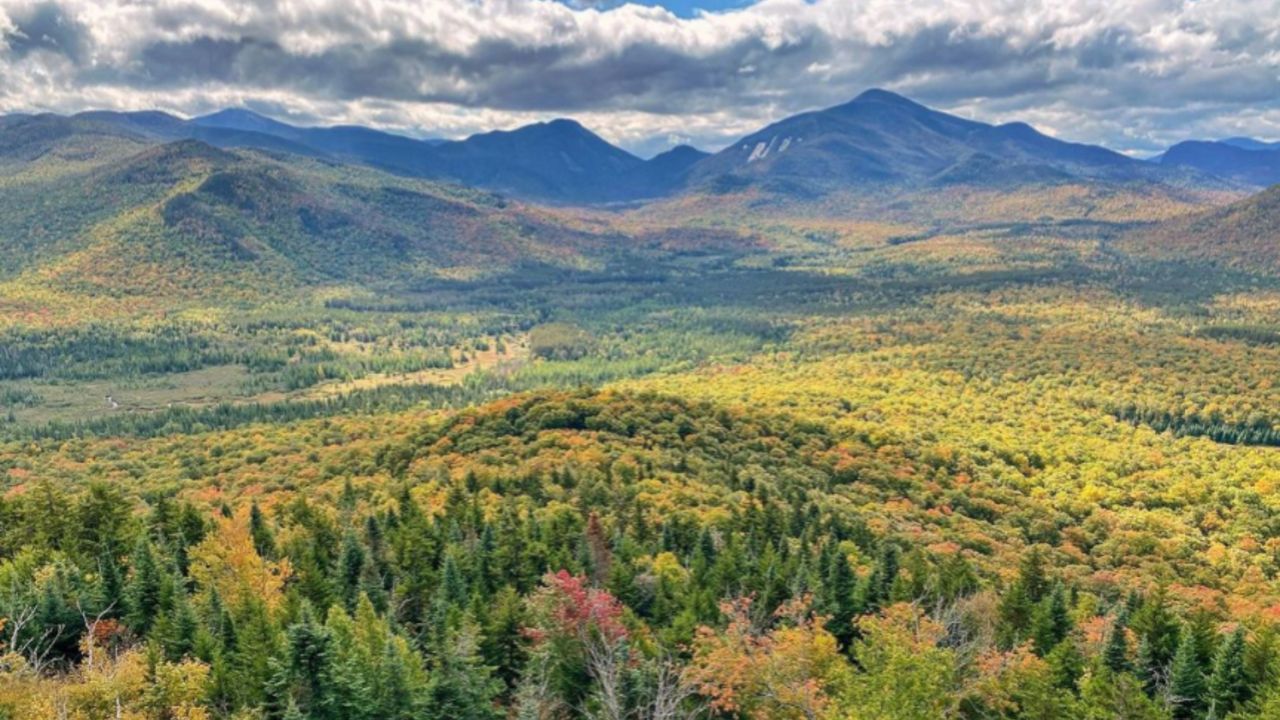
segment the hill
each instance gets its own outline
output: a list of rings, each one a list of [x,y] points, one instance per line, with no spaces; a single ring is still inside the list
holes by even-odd
[[[340,284],[401,283],[429,277],[489,274],[531,264],[565,265],[585,262],[584,251],[606,247],[603,239],[577,230],[553,213],[512,204],[490,194],[292,155],[221,149],[197,139],[160,143],[95,119],[46,117],[12,122],[0,135],[0,251],[0,280],[10,304],[39,288],[63,297],[186,299],[201,297],[212,303],[277,295],[298,288]]]
[[[1280,183],[1280,147],[1252,141],[1231,140],[1219,142],[1189,141],[1175,145],[1165,152],[1160,161],[1163,166],[1190,168],[1252,186],[1264,186]]]
[[[1121,245],[1136,253],[1150,257],[1205,261],[1244,271],[1280,274],[1280,184],[1253,196],[1219,209],[1170,220],[1133,231]]]

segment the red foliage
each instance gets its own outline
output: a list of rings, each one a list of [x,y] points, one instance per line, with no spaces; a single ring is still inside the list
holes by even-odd
[[[607,590],[591,587],[585,576],[576,576],[562,570],[556,573],[548,573],[543,579],[543,584],[535,603],[540,609],[544,626],[526,629],[526,634],[536,641],[543,640],[550,632],[580,638],[596,634],[609,644],[627,639],[628,632],[622,621],[623,605]]]

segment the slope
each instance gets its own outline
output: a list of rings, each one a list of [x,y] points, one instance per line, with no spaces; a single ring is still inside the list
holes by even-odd
[[[1132,232],[1120,242],[1121,247],[1140,256],[1181,260],[1202,260],[1244,271],[1274,275],[1280,274],[1280,186],[1274,186],[1256,195],[1222,208],[1183,218],[1177,218]]]
[[[1156,178],[1160,173],[1145,164],[1100,147],[1065,142],[1045,136],[1022,122],[995,126],[941,113],[884,90],[869,90],[845,105],[789,117],[745,138],[695,166],[690,176],[696,186],[727,191],[753,185],[793,195],[862,186],[933,186],[955,184],[996,186],[1077,179],[1122,181]]]

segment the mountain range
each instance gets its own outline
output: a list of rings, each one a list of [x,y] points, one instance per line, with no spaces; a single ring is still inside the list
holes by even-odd
[[[1262,186],[1280,183],[1280,143],[1266,143],[1246,138],[1233,138],[1220,141],[1187,141],[1176,144],[1158,158],[1162,166],[1190,168],[1245,185]]]
[[[689,193],[724,193],[752,189],[807,199],[836,191],[964,185],[999,187],[1015,184],[1079,182],[1106,183],[1150,182],[1204,186],[1260,186],[1280,181],[1280,147],[1241,137],[1215,143],[1183,142],[1153,161],[1138,160],[1098,146],[1066,142],[1044,135],[1025,123],[990,125],[937,111],[885,90],[869,90],[844,105],[792,116],[749,135],[712,155],[684,145],[647,160],[612,145],[574,120],[560,119],[509,130],[478,134],[462,140],[415,139],[358,126],[298,127],[242,109],[231,109],[188,120],[160,112],[87,112],[68,118],[50,115],[8,117],[7,126],[21,120],[53,132],[72,123],[127,134],[144,143],[196,139],[221,148],[248,148],[365,165],[401,175],[462,184],[515,197],[556,204],[596,204],[640,201]]]

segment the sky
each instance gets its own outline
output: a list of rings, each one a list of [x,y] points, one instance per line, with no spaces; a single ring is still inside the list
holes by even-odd
[[[571,116],[609,140],[645,156],[682,142],[713,150],[789,114],[843,103],[871,86],[890,89],[936,108],[988,122],[1025,121],[1058,138],[1102,144],[1132,154],[1152,153],[1182,139],[1238,136],[1280,140],[1280,0],[646,0],[642,4],[600,0],[0,0],[0,112],[159,109],[190,116],[226,107],[245,107],[298,124],[363,124],[419,136],[452,137]]]

